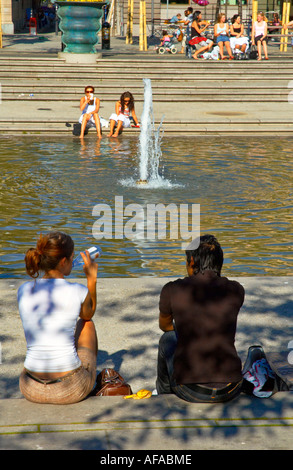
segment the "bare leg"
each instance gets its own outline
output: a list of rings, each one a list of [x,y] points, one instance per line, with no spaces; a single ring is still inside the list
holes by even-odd
[[[83,117],[81,128],[80,138],[83,138],[84,136],[84,134],[86,126],[88,119],[87,115],[85,114]]]
[[[119,120],[117,126],[115,133],[114,132],[113,137],[118,137],[120,130],[122,130],[123,126],[123,122]]]
[[[113,135],[114,129],[116,122],[115,120],[111,119],[110,122],[110,131],[108,135],[107,136],[109,137]]]
[[[226,40],[225,45],[229,55],[230,59],[231,59],[235,58],[233,57],[230,45],[230,43],[231,42],[227,41]]]
[[[94,113],[93,115],[96,127],[98,137],[101,138],[102,138],[101,129],[100,121],[99,117],[97,113]]]
[[[223,53],[223,43],[221,40],[218,44],[219,48],[220,56],[223,61],[224,56]]]
[[[196,51],[192,57],[195,59],[199,58],[197,56],[201,53],[207,50],[208,48],[208,46],[205,46],[203,47],[198,50],[196,50]]]
[[[268,59],[267,46],[267,44],[265,40],[261,43],[263,44],[263,48],[266,61]]]
[[[258,41],[257,43],[258,59],[256,60],[260,61],[261,59],[261,41]]]
[[[183,54],[185,52],[186,42],[186,37],[184,34],[184,36],[181,43],[181,49],[180,53]]]

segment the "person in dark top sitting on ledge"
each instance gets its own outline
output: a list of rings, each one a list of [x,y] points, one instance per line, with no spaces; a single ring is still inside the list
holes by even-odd
[[[223,402],[231,400],[240,394],[242,382],[242,366],[234,345],[238,313],[244,301],[245,292],[243,286],[220,275],[223,262],[223,251],[217,239],[211,235],[204,235],[189,244],[186,251],[188,277],[167,283],[162,289],[160,296],[159,309],[159,326],[164,333],[161,337],[159,343],[156,386],[158,394],[167,394],[172,393],[189,402]]]

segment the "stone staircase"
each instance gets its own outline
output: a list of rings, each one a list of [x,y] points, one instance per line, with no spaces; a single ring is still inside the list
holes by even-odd
[[[293,61],[289,58],[273,58],[269,61],[200,61],[188,60],[183,56],[178,55],[174,57],[148,56],[147,61],[136,58],[118,59],[105,58],[98,60],[96,65],[67,64],[62,59],[45,57],[36,59],[0,57],[0,80],[2,91],[2,104],[0,108],[0,134],[70,134],[72,129],[64,124],[76,122],[79,116],[79,101],[86,85],[93,85],[101,102],[100,115],[107,119],[114,110],[114,104],[124,90],[130,90],[135,98],[137,116],[141,115],[144,98],[144,78],[150,78],[152,82],[154,117],[156,125],[164,118],[164,132],[168,134],[213,135],[291,135],[293,128],[291,114],[293,110],[288,101],[290,90],[290,82],[293,78]],[[128,129],[128,133],[137,133],[137,129]]]

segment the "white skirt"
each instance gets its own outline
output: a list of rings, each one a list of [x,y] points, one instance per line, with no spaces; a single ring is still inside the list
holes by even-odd
[[[87,128],[96,127],[94,118],[92,115],[91,117],[87,123]],[[100,118],[100,124],[102,128],[108,128],[109,126],[109,125],[108,121],[101,117]],[[82,123],[84,114],[82,114],[79,119],[79,123],[81,124]]]
[[[118,121],[122,121],[124,127],[128,128],[131,127],[131,123],[129,117],[126,116],[122,114],[116,115],[118,114],[112,113],[109,119],[110,120],[115,120],[117,124]]]
[[[237,38],[233,37],[230,37],[230,45],[233,53],[234,52],[235,52],[236,45],[240,46],[240,49],[244,43],[246,46],[245,52],[247,52],[247,50],[249,46],[249,38],[247,37],[241,37]]]

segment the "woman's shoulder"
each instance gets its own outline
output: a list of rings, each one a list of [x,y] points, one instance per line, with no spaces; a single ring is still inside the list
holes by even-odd
[[[17,293],[18,297],[23,294],[24,291],[29,288],[33,285],[34,281],[27,281],[20,285],[20,286]]]
[[[68,288],[73,290],[74,291],[76,289],[83,290],[87,290],[87,286],[79,282],[74,281],[70,281],[66,279],[63,279],[64,283]]]

